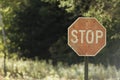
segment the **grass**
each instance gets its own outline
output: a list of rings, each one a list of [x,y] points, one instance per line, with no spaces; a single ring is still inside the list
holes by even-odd
[[[7,59],[7,76],[3,79],[1,79],[1,75],[2,76],[4,75],[3,66],[3,58],[0,58],[0,64],[1,62],[0,68],[0,80],[85,80],[83,79],[84,77],[84,65],[83,63],[71,65],[72,66],[66,65],[60,62],[55,66],[52,65],[52,61],[50,60],[48,63],[44,60],[39,61],[36,59],[35,61],[29,60],[25,60],[25,61],[22,59],[19,60],[15,59]],[[115,66],[104,67],[104,66],[100,64],[98,65],[89,64],[89,80],[120,80],[120,70],[117,70]]]

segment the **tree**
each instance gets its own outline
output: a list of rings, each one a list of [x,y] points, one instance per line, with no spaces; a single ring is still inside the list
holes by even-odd
[[[23,55],[29,57],[39,56],[41,58],[50,58],[50,53],[49,55],[48,49],[52,43],[56,41],[57,40],[59,36],[63,35],[63,34],[66,30],[67,20],[68,22],[69,14],[63,9],[65,8],[59,8],[58,4],[59,5],[60,4],[59,1],[51,3],[49,2],[44,2],[40,0],[26,0],[26,2],[20,1],[15,3],[15,5],[19,3],[18,8],[19,9],[16,9],[12,7],[14,3],[9,2],[10,3],[10,8],[12,8],[12,12],[10,13],[13,13],[12,16],[11,20],[5,20],[6,19],[5,17],[4,21],[6,24],[6,26],[9,25],[9,28],[7,29],[8,35],[9,41],[10,39],[10,44],[9,46],[10,50],[8,51],[12,52],[16,52],[18,51],[22,53],[21,55]],[[10,17],[10,14],[7,15],[5,15]],[[10,23],[6,22],[8,21],[12,23]]]

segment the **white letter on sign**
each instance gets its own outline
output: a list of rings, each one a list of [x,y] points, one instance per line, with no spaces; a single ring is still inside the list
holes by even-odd
[[[79,30],[79,31],[81,34],[81,42],[82,44],[84,39],[83,38],[84,35],[82,34],[86,31],[84,30]]]
[[[90,44],[94,42],[94,32],[92,30],[88,30],[86,34],[86,40],[88,44]],[[92,38],[91,39],[91,40],[88,39]]]
[[[77,30],[72,30],[71,32],[72,36],[76,39],[73,40],[72,38],[71,41],[73,43],[77,43],[78,41],[77,35],[76,34],[78,33]]]
[[[98,42],[98,38],[102,38],[103,36],[103,32],[101,30],[97,30],[96,33],[96,45]]]

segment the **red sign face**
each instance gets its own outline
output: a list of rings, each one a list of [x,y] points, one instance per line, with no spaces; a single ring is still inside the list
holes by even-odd
[[[95,56],[99,51],[105,47],[106,43],[106,29],[100,24],[96,18],[88,18],[80,17],[69,27],[68,28],[68,45],[80,56]]]

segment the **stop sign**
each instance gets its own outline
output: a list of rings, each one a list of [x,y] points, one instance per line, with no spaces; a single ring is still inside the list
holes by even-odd
[[[105,47],[106,43],[106,29],[100,24],[96,18],[90,18],[80,17],[69,27],[68,28],[68,45],[80,56],[95,56],[99,51]]]

